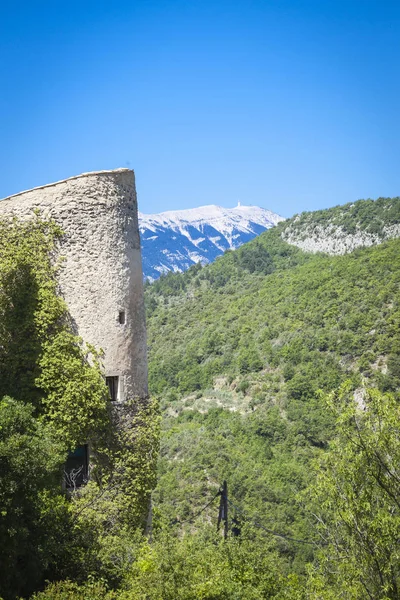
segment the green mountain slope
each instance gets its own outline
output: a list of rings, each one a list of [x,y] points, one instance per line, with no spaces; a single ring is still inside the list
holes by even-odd
[[[400,272],[400,240],[393,240],[343,256],[308,254],[282,240],[281,233],[285,223],[267,232],[234,253],[228,253],[206,268],[195,267],[184,274],[169,276],[146,288],[150,353],[150,384],[152,392],[162,398],[165,416],[159,482],[154,499],[159,522],[169,524],[187,519],[213,495],[223,479],[227,479],[232,502],[247,515],[242,520],[257,520],[267,528],[291,537],[313,540],[314,532],[305,507],[297,501],[296,495],[309,481],[310,461],[324,451],[333,433],[333,423],[320,398],[320,391],[329,392],[349,379],[355,396],[362,403],[364,387],[373,385],[384,391],[396,391],[400,385],[399,294]],[[275,538],[284,561],[291,562],[299,570],[312,553],[312,546]],[[217,506],[212,506],[198,516],[198,521],[215,522]]]
[[[380,198],[375,201],[371,200],[361,200],[341,206],[337,206],[330,209],[302,213],[285,222],[282,232],[282,239],[307,251],[322,251],[331,254],[343,254],[351,251],[358,247],[376,245],[386,240],[400,236],[400,197],[394,198]]]
[[[150,346],[150,380],[152,391],[157,394],[172,389],[181,393],[199,390],[211,385],[216,375],[227,375],[230,380],[251,373],[250,379],[263,383],[262,391],[270,392],[278,375],[283,378],[278,393],[285,391],[286,396],[300,398],[312,396],[317,388],[330,389],[338,383],[339,374],[347,375],[355,372],[384,381],[385,366],[389,355],[396,352],[396,331],[399,315],[396,300],[399,277],[399,240],[393,240],[375,248],[360,250],[344,257],[312,256],[304,263],[289,269],[279,269],[267,276],[245,272],[230,279],[228,284],[221,287],[214,285],[213,271],[199,272],[184,292],[171,298],[162,297],[164,301],[149,318],[148,325]]]
[[[339,205],[329,209],[320,210],[312,212],[304,212],[284,222],[284,230],[290,229],[298,231],[299,235],[304,235],[305,229],[309,226],[314,228],[318,225],[339,227],[349,234],[355,233],[357,230],[372,234],[377,234],[383,238],[385,235],[385,230],[400,223],[400,197],[390,198],[381,198],[374,200],[359,200],[353,203],[348,203],[344,205]]]

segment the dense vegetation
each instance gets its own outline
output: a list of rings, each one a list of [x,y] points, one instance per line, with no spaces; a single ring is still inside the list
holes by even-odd
[[[158,433],[153,404],[146,405],[129,414],[133,427],[117,430],[112,425],[107,390],[100,366],[101,357],[71,332],[66,304],[57,294],[56,272],[58,267],[53,261],[55,246],[62,233],[57,226],[36,217],[29,222],[0,222],[0,565],[0,596],[5,600],[28,594],[42,586],[45,580],[70,578],[83,582],[90,576],[103,577],[105,582],[116,584],[121,577],[123,551],[142,522],[147,505],[149,491],[153,485]],[[88,442],[92,451],[92,481],[86,487],[67,495],[62,491],[63,471],[69,452]],[[116,561],[113,552],[118,541],[121,554]]]
[[[361,376],[374,379],[383,390],[396,387],[399,381],[394,379],[399,358],[399,344],[396,336],[399,316],[397,301],[400,265],[398,260],[400,244],[398,239],[370,249],[359,250],[347,256],[335,257],[306,255],[280,241],[280,254],[276,247],[275,232],[268,232],[250,248],[262,246],[268,252],[271,237],[274,245],[269,254],[276,269],[269,276],[248,270],[234,271],[235,263],[229,255],[204,270],[184,273],[182,290],[172,296],[169,277],[156,283],[159,291],[165,280],[166,293],[148,288],[148,302],[152,309],[148,325],[150,347],[150,380],[153,392],[164,393],[173,390],[183,393],[204,389],[211,385],[216,374],[227,376],[229,385],[248,383],[247,392],[253,403],[284,396],[288,398],[287,410],[294,410],[298,402],[313,398],[317,389],[331,390],[349,375],[358,383]],[[219,275],[230,271],[231,277],[227,285],[219,286]]]
[[[331,584],[343,597],[399,599],[400,590],[399,547],[400,520],[399,505],[400,492],[399,481],[400,450],[399,427],[400,409],[398,399],[390,395],[383,395],[376,390],[370,391],[362,401],[363,411],[354,403],[348,402],[346,385],[337,394],[331,393],[328,402],[337,419],[337,435],[330,448],[330,452],[325,454],[320,464],[320,468],[311,487],[307,492],[311,495],[314,513],[318,515],[318,527],[324,542],[323,551],[319,553],[320,564],[318,570],[327,593]]]
[[[206,503],[224,479],[228,480],[232,504],[231,515],[242,524],[256,523],[285,537],[268,536],[280,558],[280,572],[304,576],[306,564],[315,559],[326,565],[328,553],[318,558],[320,532],[311,500],[317,491],[300,492],[314,485],[316,475],[312,465],[322,461],[341,427],[334,409],[326,405],[327,394],[346,383],[346,403],[361,402],[370,386],[388,402],[391,394],[397,397],[400,380],[400,344],[398,334],[399,321],[400,241],[394,240],[370,249],[361,249],[342,257],[306,254],[284,242],[280,236],[281,224],[233,253],[228,253],[206,268],[194,267],[184,274],[166,276],[146,288],[150,353],[150,381],[153,392],[163,398],[164,420],[158,486],[154,495],[156,518],[159,528],[175,526],[193,530],[192,515],[196,529],[216,520],[218,506],[212,505],[196,518],[196,511]],[[323,586],[325,597],[338,592],[336,578],[314,573],[306,585]],[[355,568],[358,558],[353,553],[354,560],[343,578],[346,586],[354,578],[354,598],[365,598],[366,588],[360,587]],[[317,543],[317,546],[290,541],[288,537]],[[370,597],[384,597],[378,584]],[[356,203],[358,216],[363,214],[364,203]],[[328,497],[332,489],[326,480],[324,492]],[[394,587],[398,577],[396,573],[391,582],[383,585]],[[382,201],[377,209],[388,208]],[[370,578],[380,578],[375,571]],[[332,522],[340,517],[331,514]]]
[[[347,234],[353,234],[359,231],[373,234],[382,240],[390,236],[389,227],[400,224],[400,197],[393,198],[379,198],[375,200],[360,200],[355,202],[337,206],[330,209],[311,212],[304,212],[294,217],[284,224],[283,230],[304,236],[318,227],[326,228],[339,228]]]
[[[150,386],[161,405],[163,417],[158,483],[152,495],[153,517],[151,534],[144,537],[142,515],[154,477],[158,424],[154,403],[142,408],[118,440],[112,434],[98,355],[69,332],[66,308],[57,295],[51,256],[60,231],[38,219],[33,224],[2,228],[0,260],[0,379],[2,400],[0,404],[0,561],[7,566],[0,580],[4,600],[34,593],[35,600],[303,600],[400,599],[399,540],[400,422],[399,408],[400,360],[399,320],[400,239],[340,257],[307,254],[281,240],[284,223],[205,268],[196,265],[184,274],[166,276],[146,288],[150,358]],[[69,449],[90,439],[98,456],[91,483],[69,498],[60,491],[60,471]],[[216,527],[222,480],[228,481],[229,536],[225,541]],[[332,210],[340,221],[344,213],[367,230],[370,223],[368,202]],[[393,225],[398,204],[383,200],[372,205],[373,220],[388,210]],[[81,412],[79,428],[67,418],[69,404]],[[79,399],[73,395],[83,381],[93,389]],[[87,352],[93,353],[93,367],[87,364]],[[310,226],[313,216],[300,216]],[[40,592],[46,578],[53,582]]]

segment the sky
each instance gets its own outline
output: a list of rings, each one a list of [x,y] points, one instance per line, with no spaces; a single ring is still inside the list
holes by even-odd
[[[100,0],[1,1],[0,10],[0,197],[89,171],[127,167],[135,170],[140,211],[150,213],[214,204],[231,207],[240,203],[259,205],[287,217],[305,210],[314,210],[369,197],[400,195],[400,2],[396,0]]]

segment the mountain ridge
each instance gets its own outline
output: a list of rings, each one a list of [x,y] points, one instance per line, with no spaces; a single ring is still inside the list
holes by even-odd
[[[284,241],[301,249],[306,252],[322,252],[332,255],[346,254],[360,247],[370,247],[400,236],[400,197],[389,198],[381,197],[376,200],[368,199],[345,204],[322,210],[301,213],[287,220],[282,228],[281,236]]]
[[[400,197],[388,198],[381,197],[376,200],[360,200],[326,209],[297,214],[287,220],[267,209],[255,206],[238,204],[235,208],[225,208],[215,205],[206,205],[197,208],[163,212],[156,214],[139,213],[139,222],[141,235],[144,278],[151,282],[168,273],[180,273],[199,263],[203,266],[212,263],[228,250],[236,250],[272,227],[277,226],[280,238],[289,245],[300,249],[307,253],[321,252],[332,255],[346,254],[357,248],[372,246],[400,236]]]
[[[243,205],[239,204],[233,208],[226,208],[215,205],[207,205],[196,208],[162,212],[157,214],[147,214],[139,212],[139,226],[141,234],[144,278],[151,281],[168,272],[183,272],[196,263],[207,264],[212,262],[227,250],[233,250],[285,219],[272,211],[256,206]]]

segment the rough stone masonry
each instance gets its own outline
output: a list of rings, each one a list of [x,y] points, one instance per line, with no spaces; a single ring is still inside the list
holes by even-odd
[[[33,217],[35,209],[39,209],[43,218],[51,218],[60,225],[64,233],[59,250],[60,256],[64,257],[59,273],[60,291],[67,304],[76,333],[85,341],[104,351],[104,367],[113,400],[121,404],[128,398],[144,398],[148,395],[147,379],[146,337],[141,256],[134,174],[131,169],[87,173],[51,184],[25,191],[0,201],[0,218],[14,216],[24,219]]]

